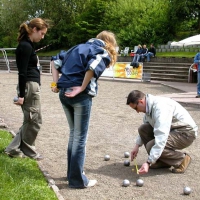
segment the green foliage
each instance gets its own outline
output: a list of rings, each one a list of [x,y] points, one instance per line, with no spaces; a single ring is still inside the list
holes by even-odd
[[[195,0],[191,1],[185,0],[180,1],[178,0],[169,0],[169,13],[168,11],[171,20],[173,21],[173,28],[175,32],[182,31],[187,27],[187,30],[198,30],[199,33],[200,31],[200,2],[199,0]]]
[[[93,0],[89,1],[85,1],[84,7],[82,11],[78,14],[76,19],[75,20],[75,24],[71,26],[72,30],[68,35],[72,43],[72,44],[76,44],[86,42],[88,39],[96,37],[96,36],[102,29],[101,22],[103,21],[106,9],[108,4],[106,0]]]
[[[48,186],[45,180],[43,175],[39,169],[36,161],[32,160],[28,158],[10,158],[3,152],[5,148],[9,143],[11,139],[11,137],[8,132],[0,130],[0,164],[1,162],[0,169],[1,178],[0,185],[0,200],[6,200],[10,199],[15,200],[28,200],[26,199],[36,200],[40,199],[45,200],[56,200],[57,198],[55,194]]]
[[[107,14],[104,23],[107,24],[108,29],[112,30],[116,33],[119,40],[119,44],[122,49],[126,46],[133,47],[139,44],[145,44],[149,45],[151,43],[157,44],[161,43],[165,43],[172,39],[172,35],[170,35],[168,30],[170,26],[169,27],[169,22],[166,17],[168,9],[168,4],[162,0],[153,1],[151,0],[136,1],[134,0],[126,0],[122,1],[118,0],[113,3],[109,6],[110,10]]]
[[[16,46],[16,41],[18,29],[21,23],[35,17],[39,17],[50,20],[52,25],[52,28],[48,30],[47,34],[44,39],[38,44],[36,44],[36,49],[49,44],[53,44],[48,49],[68,48],[67,49],[76,44],[84,42],[90,38],[94,37],[101,31],[106,29],[112,31],[116,34],[120,48],[122,49],[126,46],[133,47],[139,44],[145,44],[149,45],[150,43],[159,44],[164,44],[175,39],[183,39],[187,34],[178,34],[188,32],[189,35],[200,32],[200,20],[199,16],[200,4],[199,0],[190,1],[184,0],[182,1],[176,0],[119,0],[44,0],[0,0],[0,25],[2,28],[0,31],[0,45],[4,47],[12,47]]]

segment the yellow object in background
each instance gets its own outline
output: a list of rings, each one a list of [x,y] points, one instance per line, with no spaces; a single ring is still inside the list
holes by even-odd
[[[141,63],[139,63],[139,67],[137,68],[133,68],[133,67],[129,65],[131,64],[121,63],[116,63],[113,68],[114,73],[114,77],[119,78],[129,78],[138,79],[142,79],[143,68],[143,64]]]

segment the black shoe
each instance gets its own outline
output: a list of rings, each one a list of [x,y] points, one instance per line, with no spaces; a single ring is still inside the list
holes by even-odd
[[[200,95],[197,95],[196,98],[200,98]]]

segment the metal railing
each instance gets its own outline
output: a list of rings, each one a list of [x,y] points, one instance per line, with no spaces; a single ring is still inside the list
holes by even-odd
[[[4,57],[8,70],[9,73],[10,71],[10,65],[7,55],[6,51],[9,50],[16,50],[16,48],[0,48],[1,52],[2,50],[3,56]]]
[[[190,83],[191,82],[191,78],[192,74],[190,73],[194,73],[197,72],[197,67],[198,67],[196,63],[195,63],[191,64],[191,66],[189,67],[188,78],[188,83]],[[192,79],[192,81],[193,81],[193,80]]]

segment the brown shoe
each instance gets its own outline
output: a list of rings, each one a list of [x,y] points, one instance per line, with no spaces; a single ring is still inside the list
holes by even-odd
[[[165,168],[170,168],[171,166],[159,160],[158,161],[150,166],[150,169],[154,169]]]
[[[172,173],[184,173],[188,167],[191,161],[191,157],[190,156],[186,154],[184,159],[182,163],[176,168],[172,169]]]

